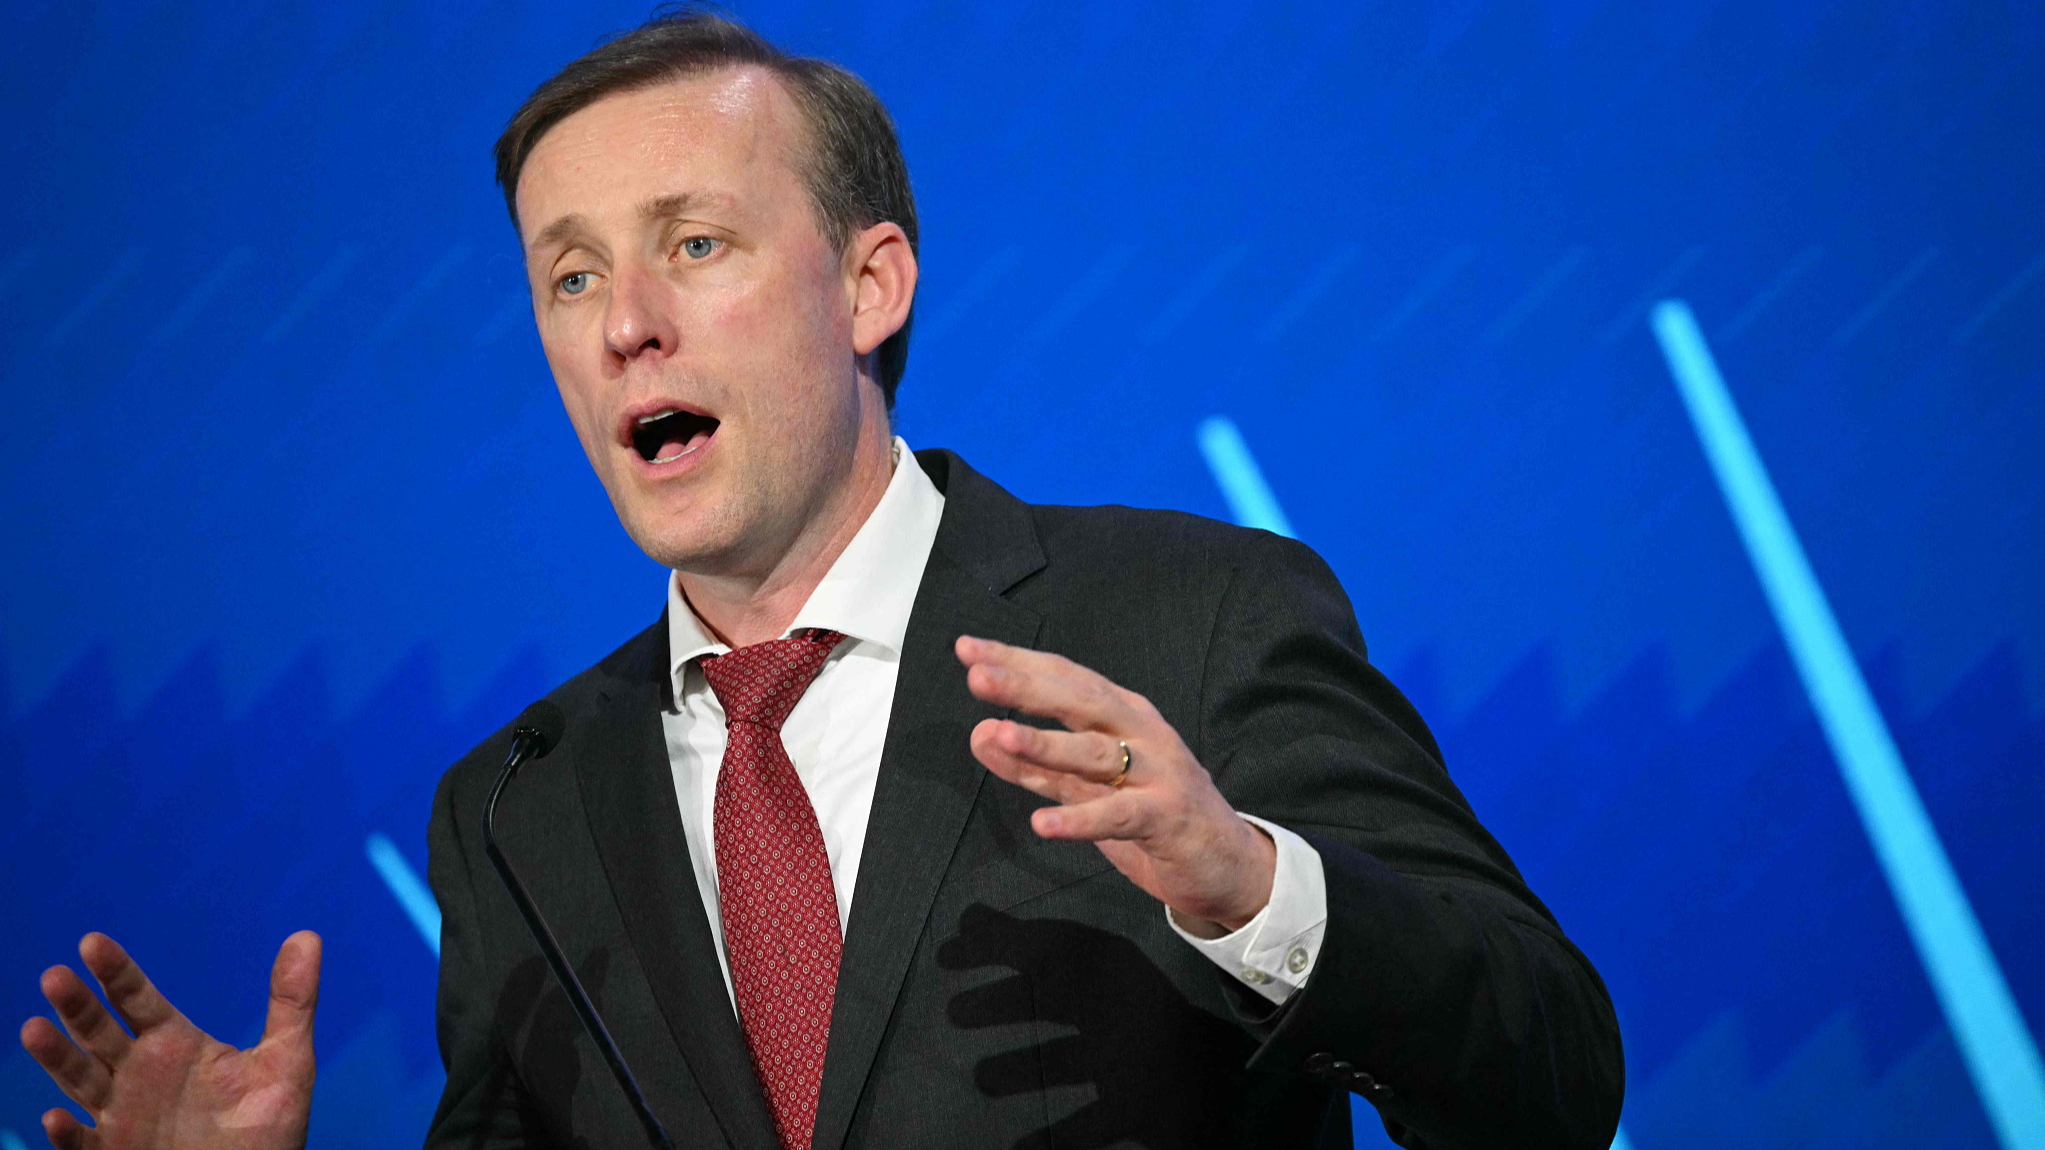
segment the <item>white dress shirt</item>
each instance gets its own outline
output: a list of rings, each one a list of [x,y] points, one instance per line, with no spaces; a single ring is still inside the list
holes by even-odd
[[[879,503],[796,615],[787,634],[817,628],[845,635],[781,728],[782,741],[816,812],[830,867],[842,931],[849,919],[910,613],[943,511],[944,498],[897,437],[894,474]],[[672,575],[667,591],[674,710],[662,714],[667,750],[698,891],[714,938],[728,995],[731,984],[720,916],[713,831],[714,792],[727,738],[725,715],[695,659],[731,649],[708,635]],[[1272,900],[1248,925],[1217,940],[1197,939],[1162,910],[1182,938],[1272,1003],[1284,1003],[1310,974],[1326,925],[1325,877],[1319,855],[1297,834],[1245,815],[1269,834],[1278,848]]]

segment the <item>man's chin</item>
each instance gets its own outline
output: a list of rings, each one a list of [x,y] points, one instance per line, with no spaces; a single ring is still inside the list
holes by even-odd
[[[695,513],[686,515],[651,515],[626,523],[628,533],[647,556],[663,567],[692,574],[715,575],[737,570],[741,565],[742,542],[745,536],[732,517]]]
[[[697,535],[679,535],[664,532],[651,537],[635,535],[635,541],[649,558],[663,567],[692,574],[714,574],[730,563],[729,556],[732,549]]]
[[[740,533],[734,527],[741,517],[733,514],[727,500],[714,497],[723,493],[701,484],[675,485],[641,485],[635,475],[606,475],[605,486],[622,527],[637,546],[652,560],[671,569],[688,570],[732,546]]]

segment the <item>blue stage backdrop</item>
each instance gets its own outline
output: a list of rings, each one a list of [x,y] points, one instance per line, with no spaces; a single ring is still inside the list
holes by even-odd
[[[2045,1147],[2045,877],[2045,11],[2032,2],[1485,0],[1274,5],[741,3],[740,17],[864,74],[898,115],[923,213],[925,277],[898,424],[913,446],[950,446],[1027,499],[1174,507],[1294,531],[1341,574],[1379,662],[1432,720],[1460,785],[1607,979],[1625,1028],[1631,1147]],[[307,926],[328,940],[313,1145],[383,1150],[418,1139],[439,1089],[423,826],[435,779],[458,752],[657,615],[663,576],[625,538],[573,440],[540,354],[487,149],[510,110],[551,69],[647,13],[630,2],[114,3],[12,0],[0,14],[1,211],[0,426],[0,1017],[37,1011],[36,975],[94,927],[122,937],[194,1019],[229,1040],[253,1040],[275,945]],[[0,1150],[41,1141],[36,1116],[59,1097],[18,1047],[0,1052]]]

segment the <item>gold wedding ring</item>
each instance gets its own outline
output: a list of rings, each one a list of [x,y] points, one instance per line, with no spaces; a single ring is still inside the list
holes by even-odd
[[[1120,788],[1126,780],[1132,766],[1132,754],[1126,741],[1118,741],[1122,754],[1122,764],[1119,772],[1107,782],[1111,787]]]

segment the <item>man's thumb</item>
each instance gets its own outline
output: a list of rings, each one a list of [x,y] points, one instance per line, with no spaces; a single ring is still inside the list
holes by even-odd
[[[287,939],[281,947],[273,968],[264,1040],[310,1038],[316,1004],[323,944],[320,936],[311,931],[300,931]]]

